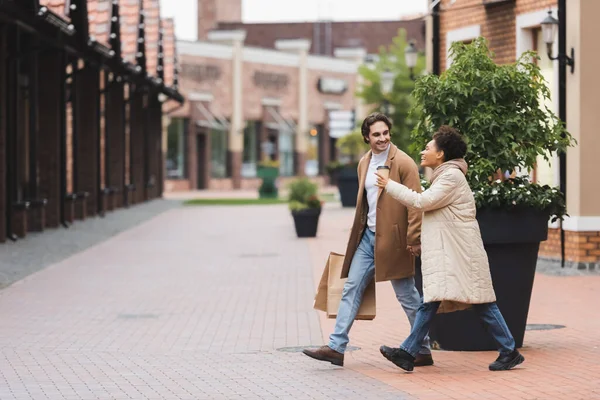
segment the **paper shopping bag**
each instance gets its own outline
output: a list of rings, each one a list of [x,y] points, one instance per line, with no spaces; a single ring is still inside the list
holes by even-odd
[[[314,308],[326,312],[328,318],[336,318],[342,295],[343,287],[347,280],[346,278],[342,279],[341,276],[342,267],[344,262],[344,255],[332,252],[329,256],[319,284],[315,298]],[[356,319],[361,320],[371,320],[375,318],[376,312],[376,301],[375,282],[373,279],[365,290],[361,304]]]

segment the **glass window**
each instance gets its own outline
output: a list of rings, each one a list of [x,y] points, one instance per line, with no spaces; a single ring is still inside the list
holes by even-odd
[[[306,176],[317,176],[319,173],[319,145],[320,133],[318,129],[314,127],[310,129],[308,139],[308,146],[306,155],[305,172]]]
[[[279,134],[278,141],[278,145],[280,165],[280,176],[294,176],[294,139],[293,132],[284,129],[280,129]]]
[[[185,161],[185,147],[186,130],[189,120],[181,118],[173,118],[168,128],[167,149],[167,158],[166,162],[167,176],[168,179],[181,179],[186,178]]]
[[[214,178],[227,178],[227,137],[228,135],[226,131],[212,129],[210,135],[211,133],[211,176]]]
[[[244,139],[243,158],[241,175],[245,178],[251,178],[256,177],[257,153],[257,145],[258,135],[257,122],[253,121],[248,122],[244,131]]]

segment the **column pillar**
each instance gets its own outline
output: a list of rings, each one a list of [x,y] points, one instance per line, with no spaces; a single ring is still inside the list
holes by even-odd
[[[38,149],[39,165],[39,197],[48,199],[45,210],[45,227],[58,227],[60,223],[61,197],[61,114],[63,98],[61,85],[64,85],[65,61],[64,53],[57,51],[40,53],[38,73],[39,90],[43,95],[38,98],[39,110],[39,145]]]
[[[145,158],[144,137],[145,99],[145,95],[140,87],[135,87],[130,93],[130,117],[129,121],[130,127],[130,155],[131,159],[130,166],[130,183],[134,185],[134,191],[132,197],[132,204],[140,203],[144,201],[145,194],[144,169]]]
[[[208,36],[210,41],[225,43],[232,46],[232,76],[231,89],[232,97],[231,101],[232,107],[232,111],[228,136],[227,163],[227,170],[232,180],[233,189],[241,189],[241,175],[242,163],[244,124],[243,101],[243,49],[246,36],[246,31],[242,30],[233,30],[231,31],[211,31]]]
[[[6,99],[8,91],[7,85],[3,84],[0,87],[0,175],[0,200],[0,243],[5,242],[7,235],[6,228],[7,202],[7,181],[6,142],[7,132],[6,119]],[[5,61],[7,57],[7,41],[6,28],[5,27],[0,38],[0,58]],[[0,62],[0,82],[7,82],[6,75],[6,68],[7,62]]]
[[[125,123],[124,86],[123,82],[110,81],[106,96],[106,133],[108,145],[108,156],[105,161],[109,166],[109,173],[106,178],[107,186],[111,189],[112,195],[112,204],[114,208],[119,208],[123,206],[123,194],[125,191],[125,178],[124,174],[125,162]]]
[[[600,121],[600,115],[597,110],[597,94],[600,90],[600,82],[597,78],[597,72],[600,67],[600,58],[594,38],[600,35],[600,28],[595,17],[600,11],[600,3],[581,0],[568,0],[567,5],[567,35],[566,48],[569,55],[573,47],[575,51],[575,68],[573,74],[567,66],[567,130],[577,139],[578,144],[567,151],[567,208],[570,215],[563,223],[566,241],[565,249],[567,265],[579,268],[600,268],[600,201],[600,188],[597,174],[598,166],[597,156],[600,151],[600,137],[597,132]]]
[[[99,164],[97,158],[99,114],[99,81],[100,75],[98,69],[87,64],[82,71],[78,71],[75,79],[76,85],[76,98],[77,103],[76,112],[77,125],[74,134],[76,138],[76,146],[74,150],[77,154],[77,164],[75,180],[77,193],[87,192],[87,199],[80,199],[86,203],[85,215],[95,215],[98,209],[97,194],[99,186],[97,170]],[[80,218],[85,216],[79,214]]]
[[[294,159],[294,170],[296,175],[301,176],[305,175],[306,154],[308,147],[309,124],[308,105],[308,55],[311,45],[311,41],[307,39],[293,39],[289,40],[277,40],[275,45],[278,50],[290,52],[298,55],[299,59],[298,66],[298,115],[297,128],[295,140]]]

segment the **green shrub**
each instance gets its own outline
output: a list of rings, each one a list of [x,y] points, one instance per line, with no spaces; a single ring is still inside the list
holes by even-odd
[[[291,182],[289,186],[289,208],[292,210],[297,210],[307,208],[321,208],[322,203],[318,195],[318,186],[307,178],[300,178]]]
[[[445,124],[456,127],[463,134],[468,145],[466,160],[469,164],[468,180],[474,193],[479,208],[487,207],[508,209],[518,207],[531,207],[547,211],[556,219],[562,219],[566,212],[564,197],[560,191],[554,188],[533,184],[526,178],[495,180],[494,175],[507,171],[530,170],[535,166],[538,155],[548,160],[552,153],[565,151],[576,142],[566,130],[564,124],[544,103],[550,98],[550,92],[538,66],[534,61],[537,56],[532,52],[524,53],[514,64],[502,65],[495,64],[484,38],[478,38],[470,44],[454,43],[451,48],[453,63],[441,76],[430,75],[419,78],[413,93],[416,101],[413,114],[419,119],[412,134],[414,150],[422,149],[439,127]]]

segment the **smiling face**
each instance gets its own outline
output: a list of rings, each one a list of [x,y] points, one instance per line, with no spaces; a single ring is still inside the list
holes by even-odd
[[[379,154],[383,152],[388,148],[390,141],[390,132],[388,127],[385,122],[381,121],[377,121],[370,126],[369,136],[368,139],[371,149],[374,154]]]
[[[444,152],[438,149],[435,140],[431,140],[426,146],[424,150],[420,153],[421,155],[421,166],[425,167],[429,167],[433,169],[440,165],[444,162]]]

